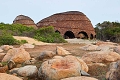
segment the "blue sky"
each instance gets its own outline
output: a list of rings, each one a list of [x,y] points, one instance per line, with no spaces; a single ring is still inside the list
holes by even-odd
[[[21,14],[24,15],[28,16],[33,19],[35,23],[39,22],[40,20],[53,14],[62,12],[71,11],[79,11],[84,13],[91,21],[94,27],[95,27],[96,24],[100,22],[101,24],[104,21],[119,21],[120,23],[120,0],[0,0],[0,22],[9,23],[11,24],[15,18],[17,16]]]

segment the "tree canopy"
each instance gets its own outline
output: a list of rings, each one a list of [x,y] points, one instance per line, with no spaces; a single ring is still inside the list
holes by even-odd
[[[120,23],[119,22],[115,22],[105,21],[102,23],[98,23],[95,28],[96,34],[96,38],[104,41],[107,40],[109,40],[113,42],[120,42]]]

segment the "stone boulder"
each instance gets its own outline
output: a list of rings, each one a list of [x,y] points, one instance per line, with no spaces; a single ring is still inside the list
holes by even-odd
[[[70,52],[66,51],[63,47],[57,46],[56,51],[57,55],[67,55],[72,54]]]
[[[38,70],[36,66],[30,65],[26,65],[28,66],[21,67],[18,69],[17,74],[24,77],[37,77]]]
[[[86,72],[88,72],[88,67],[86,63],[81,59],[78,57],[77,58],[78,60],[81,65],[81,69],[85,71]]]
[[[112,45],[117,46],[118,44],[117,43],[109,42],[108,42],[99,41],[95,44],[99,46],[102,45]]]
[[[0,47],[2,50],[8,50],[13,48],[13,46],[8,45],[4,45]]]
[[[0,52],[3,52],[5,50],[0,49]]]
[[[31,44],[30,44],[27,43],[20,46],[22,48],[34,48],[35,46]]]
[[[88,45],[86,45],[80,48],[83,50],[89,51],[93,51],[97,50],[97,47],[99,46],[90,44]]]
[[[14,61],[13,60],[9,60],[11,61],[8,61],[7,65],[9,70],[10,70],[16,67],[16,65]]]
[[[80,63],[76,57],[72,56],[68,55],[70,56],[66,56],[61,58],[59,57],[60,58],[56,58],[49,60],[48,60],[42,63],[41,67],[39,68],[38,75],[40,79],[51,80],[57,80],[68,77],[74,77],[84,75],[85,75],[87,74],[83,72],[86,72],[82,70],[82,65],[84,65]],[[84,67],[83,69],[85,69]]]
[[[73,77],[62,79],[60,80],[98,80],[98,79],[90,77],[82,76],[78,77]]]
[[[26,65],[30,65],[34,64],[37,60],[34,59],[36,58],[32,58],[29,60],[27,60],[23,63]]]
[[[120,54],[120,46],[116,46],[118,47],[114,47],[114,51]]]
[[[8,70],[8,66],[7,65],[5,66],[0,67],[0,73],[6,73]],[[0,80],[1,80],[1,79],[0,78]]]
[[[62,59],[64,57],[60,56],[54,56],[53,59]]]
[[[56,55],[57,54],[52,51],[44,51],[42,52],[41,52],[38,58],[40,60],[54,58],[52,57]]]
[[[27,60],[31,59],[30,54],[26,51],[24,50],[26,49],[20,48],[12,48],[14,49],[10,49],[4,57],[2,61],[2,62],[6,62],[12,60],[16,63],[22,63],[26,61]]]
[[[113,51],[114,47],[117,47],[114,45],[106,44],[102,44],[98,46],[97,50],[104,51],[109,51],[109,50]]]
[[[19,73],[17,73],[19,68],[14,68],[10,70],[9,69],[9,73],[13,75],[14,74],[18,75],[17,74]]]
[[[86,54],[82,56],[82,60],[86,63],[88,64],[95,63],[102,63],[113,62],[119,60],[120,60],[120,55],[118,53],[110,51],[94,51],[96,52],[92,52],[86,53]]]
[[[1,61],[6,54],[7,53],[0,53],[0,63]]]
[[[120,80],[120,60],[116,62],[112,62],[110,65],[109,70],[106,74],[106,80]]]
[[[0,80],[24,80],[20,78],[15,76],[4,73],[0,73]]]
[[[91,75],[97,76],[101,74],[102,75],[106,73],[108,69],[107,65],[102,63],[93,63],[91,64],[87,64],[89,68],[88,74],[89,73]],[[100,78],[100,80],[101,80],[101,79]]]

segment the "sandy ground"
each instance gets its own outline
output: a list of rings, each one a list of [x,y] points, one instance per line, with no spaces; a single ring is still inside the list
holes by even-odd
[[[24,40],[28,41],[29,44],[42,45],[50,45],[52,43],[47,43],[39,41],[35,39],[28,37],[15,36],[13,36],[15,39],[20,40]]]
[[[78,56],[82,56],[85,52],[82,50],[80,50],[80,47],[84,45],[90,43],[88,44],[93,43],[93,42],[87,40],[77,39],[67,39],[65,40],[69,42],[67,43],[46,43],[39,41],[36,40],[32,38],[26,37],[14,36],[15,39],[20,40],[27,40],[29,44],[35,44],[36,45],[35,48],[31,49],[26,49],[26,51],[28,51],[32,57],[36,57],[39,56],[40,53],[47,50],[54,51],[55,52],[57,46],[60,46],[64,48],[68,51],[72,53],[74,55]]]
[[[91,40],[79,39],[76,38],[72,39],[64,39],[69,43],[80,43],[78,44],[82,43],[89,44],[96,43],[98,41],[96,40]]]
[[[80,47],[85,45],[88,44],[94,43],[98,42],[94,40],[90,40],[76,39],[77,38],[73,39],[64,39],[69,43],[46,43],[39,41],[36,40],[32,38],[26,37],[17,36],[13,36],[15,39],[20,40],[24,40],[28,41],[29,44],[35,44],[36,45],[35,48],[31,49],[26,49],[30,54],[32,57],[36,57],[39,56],[40,53],[47,50],[54,51],[55,52],[57,46],[60,46],[64,48],[68,51],[72,53],[73,55],[78,56],[82,56],[85,52],[86,54],[86,52],[80,49]]]
[[[24,40],[28,41],[29,44],[42,45],[50,45],[54,43],[47,43],[39,41],[29,37],[25,37],[17,36],[13,36],[15,39],[20,40]],[[80,43],[78,44],[83,43],[88,44],[95,43],[98,41],[96,40],[88,40],[73,38],[75,39],[64,39],[69,43]],[[54,44],[56,44],[55,42]]]

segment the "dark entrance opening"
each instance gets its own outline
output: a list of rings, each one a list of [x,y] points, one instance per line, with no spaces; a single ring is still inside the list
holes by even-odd
[[[93,39],[93,34],[91,34],[90,37],[90,39]]]
[[[83,39],[88,39],[88,36],[86,32],[82,31],[78,33],[78,38]]]
[[[93,37],[96,38],[96,35]]]
[[[74,38],[75,38],[75,36],[73,32],[71,31],[67,31],[66,33],[65,31],[64,37],[65,39]]]

